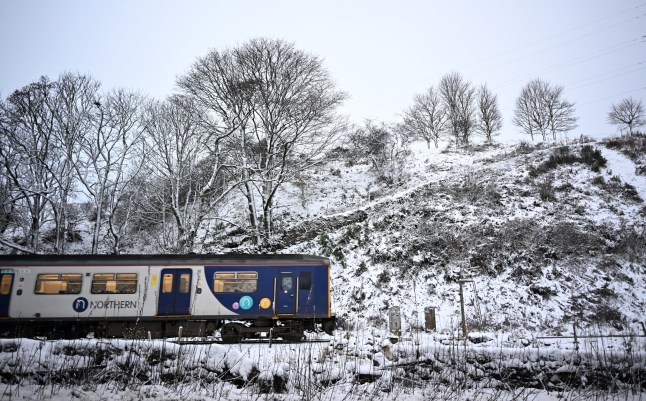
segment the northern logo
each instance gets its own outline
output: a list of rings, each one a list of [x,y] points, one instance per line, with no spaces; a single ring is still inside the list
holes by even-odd
[[[76,298],[73,302],[73,308],[75,312],[80,313],[84,312],[88,307],[89,306],[89,302],[86,298],[82,297],[78,297],[80,298]]]

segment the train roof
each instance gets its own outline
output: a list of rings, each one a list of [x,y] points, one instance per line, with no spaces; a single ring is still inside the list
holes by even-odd
[[[329,259],[325,257],[312,255],[276,254],[184,254],[180,255],[160,254],[96,255],[85,255],[77,254],[75,255],[0,255],[0,267],[25,266],[109,266],[126,265],[137,266],[160,265],[168,266],[177,265],[253,265],[329,264]]]

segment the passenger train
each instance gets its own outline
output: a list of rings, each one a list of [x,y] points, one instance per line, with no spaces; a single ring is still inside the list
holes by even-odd
[[[274,336],[289,340],[302,339],[305,330],[319,329],[331,334],[335,327],[335,317],[331,311],[330,280],[330,260],[324,257],[305,255],[55,255],[16,256],[0,255],[0,337],[22,337],[72,338],[92,335],[99,337],[144,337],[154,338],[210,335],[219,328],[222,341],[231,342],[247,338]]]

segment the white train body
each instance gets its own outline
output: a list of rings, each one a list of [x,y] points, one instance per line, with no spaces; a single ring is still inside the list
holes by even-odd
[[[8,316],[15,319],[36,317],[42,319],[98,318],[111,319],[130,318],[134,319],[144,316],[158,316],[159,299],[160,295],[163,266],[150,266],[143,268],[139,266],[121,266],[117,269],[111,266],[98,266],[80,274],[78,267],[59,267],[53,268],[33,267],[16,269],[16,293],[30,298],[27,302],[12,302],[9,307]],[[191,286],[189,308],[187,315],[207,317],[234,317],[239,315],[225,307],[210,292],[197,290],[206,282],[203,266],[182,266],[192,271],[191,278],[194,282]],[[109,287],[106,291],[92,290],[94,284],[96,290],[98,280],[94,276],[106,274],[131,275],[136,278],[136,290],[132,293],[118,293]],[[65,279],[80,275],[82,291],[69,293],[67,288],[61,288],[76,282],[64,280],[38,280],[39,275],[55,275]],[[118,283],[115,276],[115,280],[106,280],[108,287]],[[40,294],[35,292],[39,287],[43,289]],[[54,295],[54,287],[60,288]],[[27,295],[33,290],[34,296]]]
[[[43,256],[0,256],[0,321],[10,335],[15,335],[17,331],[36,334],[53,329],[64,333],[81,334],[92,331],[105,335],[119,335],[122,331],[135,329],[151,332],[156,336],[165,336],[173,333],[179,323],[200,334],[218,327],[225,321],[234,319],[249,321],[260,327],[274,327],[276,321],[291,321],[297,333],[318,323],[333,322],[330,297],[329,260],[321,257],[302,255],[137,255],[99,256],[93,255]],[[248,329],[236,325],[238,331]]]

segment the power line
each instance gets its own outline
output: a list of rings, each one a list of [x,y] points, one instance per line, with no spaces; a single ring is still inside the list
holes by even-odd
[[[570,83],[563,84],[563,87],[570,91],[573,90],[578,89],[614,78],[626,75],[646,69],[644,62],[640,62],[629,65],[610,71],[583,79]],[[508,107],[511,105],[505,102],[504,107]],[[629,68],[632,68],[632,69],[628,71],[624,71]],[[623,71],[620,74],[616,72]],[[633,67],[640,66],[637,68],[633,68]],[[613,75],[606,76],[610,74]],[[585,82],[590,81],[592,82]]]
[[[635,72],[640,71],[646,69],[646,66],[641,66],[643,67],[638,68],[619,74],[612,75],[612,76],[601,79],[595,80],[595,81],[568,88],[570,90],[578,89],[587,86],[601,82],[606,81],[610,79],[626,75]],[[643,63],[639,63],[637,64],[641,64]]]
[[[646,91],[646,86],[640,88],[625,92],[620,93],[597,99],[584,103],[580,104],[580,107],[581,106],[594,103],[605,100],[620,96],[624,96],[628,94],[637,92],[642,91]]]
[[[622,42],[594,52],[581,56],[572,59],[563,63],[557,64],[534,72],[530,74],[523,75],[522,77],[509,80],[493,86],[493,89],[497,89],[546,73],[555,71],[597,58],[603,56],[644,43],[638,41],[642,38],[636,38],[625,42]]]
[[[633,12],[637,9],[646,6],[646,2],[634,7],[582,24],[574,28],[566,30],[508,51],[502,52],[497,55],[485,58],[465,66],[480,65],[487,61],[491,60],[546,41],[553,38],[563,36],[568,33],[596,24],[629,12]],[[612,53],[626,49],[640,44],[639,39],[643,44],[645,36],[616,44],[611,46],[548,68],[537,72],[541,73],[553,71],[577,64]],[[646,16],[646,12],[633,17],[625,19],[618,22],[564,41],[534,52],[494,66],[485,68],[475,73],[476,74],[492,69],[507,65],[575,41],[625,24],[640,18]],[[407,93],[406,95],[391,97],[384,101],[377,104],[372,104],[360,109],[360,111],[365,111],[378,108],[396,101],[410,97]],[[494,89],[499,88],[520,81],[527,78],[518,78],[504,83],[494,87]],[[421,82],[426,82],[431,78],[425,78],[400,87],[397,91],[409,87],[414,84]],[[534,73],[528,76],[534,76],[538,73]]]
[[[605,72],[591,77],[584,78],[580,80],[573,82],[572,82],[567,85],[576,85],[592,79],[595,79],[600,78],[609,74],[613,74],[618,72],[621,71],[638,66],[643,65],[643,61],[642,63],[641,61],[634,64],[628,65],[614,70],[608,71]]]
[[[476,75],[482,72],[497,68],[537,55],[561,46],[592,35],[624,24],[625,23],[641,17],[646,15],[646,14],[641,14],[639,16],[624,20],[611,26],[607,27],[591,32],[585,34],[569,40],[564,41],[543,49],[525,55],[503,63],[489,67],[483,69],[474,73]]]
[[[493,56],[466,65],[462,68],[471,67],[469,66],[480,64],[484,61],[488,61],[504,55],[525,49],[532,46],[546,41],[550,39],[562,36],[570,32],[576,31],[582,28],[601,22],[619,15],[634,11],[636,9],[646,6],[646,3],[642,3],[636,6],[605,17],[585,23],[574,28],[569,29],[558,33],[521,46],[515,48],[511,50],[505,51]],[[627,21],[634,19],[632,18],[626,20]],[[638,18],[642,15],[635,17]]]

